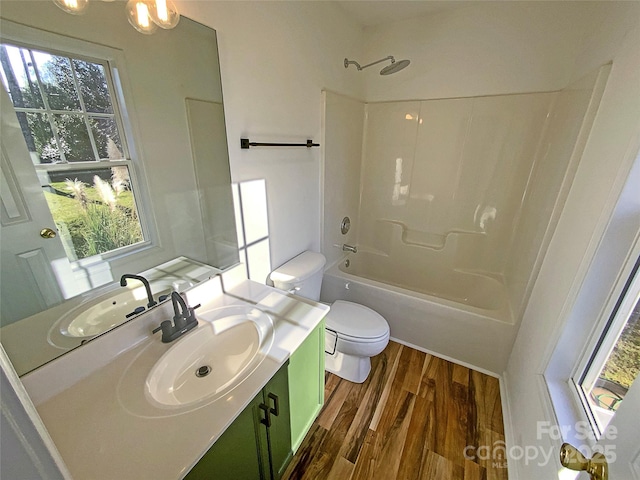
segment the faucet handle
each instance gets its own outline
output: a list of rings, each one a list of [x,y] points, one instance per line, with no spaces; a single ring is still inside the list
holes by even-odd
[[[154,334],[158,332],[158,331],[162,331],[164,339],[165,335],[170,335],[172,331],[172,327],[171,322],[170,320],[166,320],[161,322],[160,326],[152,330],[152,334]]]
[[[197,320],[195,316],[195,309],[200,308],[202,304],[198,304],[193,307],[189,307],[188,310],[188,316],[186,319],[187,323],[197,322]]]

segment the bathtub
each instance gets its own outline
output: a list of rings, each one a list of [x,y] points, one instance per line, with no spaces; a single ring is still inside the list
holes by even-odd
[[[330,302],[340,299],[360,303],[375,310],[386,318],[390,326],[392,339],[488,373],[499,375],[504,371],[515,338],[516,330],[504,285],[500,278],[476,272],[416,265],[395,265],[390,257],[360,250],[357,254],[349,254],[328,268],[324,274],[321,297],[321,301]]]

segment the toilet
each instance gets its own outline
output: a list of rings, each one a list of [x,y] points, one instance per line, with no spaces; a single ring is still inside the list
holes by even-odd
[[[388,344],[390,332],[388,323],[380,314],[365,306],[352,302],[337,300],[332,304],[329,312],[325,318],[325,370],[354,383],[363,383],[371,371],[371,357],[381,353]],[[269,279],[274,287],[315,301],[319,301],[324,267],[326,260],[321,253],[306,251],[271,272]]]

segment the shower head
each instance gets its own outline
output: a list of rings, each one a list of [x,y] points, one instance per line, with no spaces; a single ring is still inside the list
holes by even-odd
[[[380,75],[388,75],[393,74],[405,68],[410,64],[410,60],[404,59],[406,60],[401,60],[397,62],[393,62],[389,65],[385,67],[380,71]]]
[[[371,66],[382,62],[387,60],[391,60],[391,64],[383,68],[380,72],[381,75],[389,75],[397,72],[405,68],[410,64],[410,60],[402,60],[397,62],[393,56],[389,56],[384,58],[363,66],[362,66],[357,62],[352,60],[344,59],[344,65],[346,69],[351,64],[355,65],[358,71],[360,71]]]

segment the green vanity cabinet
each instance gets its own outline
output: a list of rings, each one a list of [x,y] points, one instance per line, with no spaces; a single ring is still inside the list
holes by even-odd
[[[291,407],[291,429],[292,449],[295,453],[318,415],[324,403],[324,319],[313,331],[296,351],[290,356],[289,373],[289,395]]]
[[[313,331],[267,384],[187,475],[186,480],[279,480],[291,459],[322,407],[324,398],[324,320]]]
[[[260,434],[259,439],[263,442],[263,446],[260,450],[263,454],[263,463],[270,466],[271,479],[279,480],[284,472],[292,457],[289,390],[288,361],[269,382],[263,390],[264,401],[258,413],[260,422],[268,424],[267,428],[260,429],[260,433],[266,432],[266,444],[264,444],[264,437]]]
[[[210,480],[221,479],[255,480],[264,478],[261,467],[261,460],[258,455],[259,441],[255,433],[254,413],[262,399],[259,394],[227,429],[214,445],[185,477],[186,480]]]
[[[291,433],[290,428],[287,363],[285,364],[243,411],[190,472],[186,475],[185,480],[279,480],[291,458]]]

